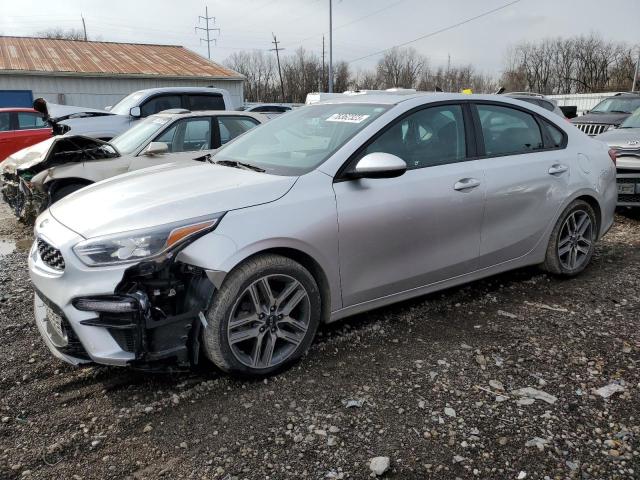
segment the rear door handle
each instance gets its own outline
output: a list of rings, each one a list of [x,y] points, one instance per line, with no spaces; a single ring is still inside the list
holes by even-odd
[[[564,173],[568,170],[568,166],[561,164],[554,164],[549,168],[548,173],[551,175],[558,175]]]
[[[480,185],[480,181],[474,178],[464,178],[455,183],[453,187],[455,191],[462,191],[478,187]]]

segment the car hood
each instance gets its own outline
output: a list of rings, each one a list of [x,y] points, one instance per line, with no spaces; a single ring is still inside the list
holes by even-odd
[[[120,155],[113,148],[113,154],[109,153],[110,149],[103,152],[87,153],[106,145],[108,143],[94,138],[79,135],[66,135],[62,136],[56,136],[43,141],[21,150],[11,155],[2,165],[3,172],[14,174],[20,171],[28,170],[34,174],[55,165],[116,157]]]
[[[595,139],[606,142],[611,147],[634,148],[640,148],[640,128],[617,128],[619,129],[610,130],[595,137]]]
[[[194,161],[182,161],[127,173],[92,185],[71,194],[50,207],[50,214],[68,228],[87,238],[146,228],[275,201],[287,193],[298,177],[279,176]]]
[[[598,124],[617,125],[621,124],[624,120],[630,116],[630,114],[624,113],[589,113],[572,119],[571,120],[572,123],[591,123]]]
[[[111,114],[106,115],[75,118],[71,118],[57,122],[69,128],[69,132],[73,134],[81,134],[101,138],[111,138],[127,130],[131,125],[131,120],[130,116]]]

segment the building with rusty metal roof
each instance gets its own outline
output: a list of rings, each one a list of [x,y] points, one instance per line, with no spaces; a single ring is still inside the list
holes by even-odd
[[[237,106],[243,103],[243,77],[236,72],[209,60],[181,46],[171,45],[140,44],[0,36],[0,106],[17,106],[30,105],[33,98],[42,97],[53,103],[99,108],[114,104],[131,92],[143,89],[160,87],[209,86],[226,89]]]

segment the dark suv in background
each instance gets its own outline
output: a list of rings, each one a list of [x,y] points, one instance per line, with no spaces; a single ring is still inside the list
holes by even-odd
[[[592,109],[581,116],[570,120],[574,125],[589,136],[593,136],[598,135],[610,129],[615,128],[622,124],[636,109],[640,108],[640,94],[634,93],[619,93],[613,96],[605,98]]]

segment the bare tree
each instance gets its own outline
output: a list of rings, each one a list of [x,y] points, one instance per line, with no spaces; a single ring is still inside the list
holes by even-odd
[[[411,88],[415,86],[422,71],[426,64],[425,57],[417,53],[416,49],[410,48],[403,49],[397,48],[393,48],[384,54],[383,58],[378,62],[377,71],[379,84],[384,88],[391,88],[395,87],[406,88]]]
[[[520,88],[547,94],[558,93],[581,93],[607,91],[626,90],[633,76],[632,49],[627,44],[607,41],[595,34],[564,39],[545,39],[536,43],[522,43],[513,48],[508,57],[503,77],[503,84],[519,84]]]
[[[277,74],[274,58],[272,54],[267,54],[262,51],[257,50],[252,52],[242,51],[234,53],[223,62],[230,68],[241,74],[245,77],[245,97],[248,101],[265,102],[275,101],[278,95],[277,86],[275,83]]]
[[[36,36],[42,38],[56,39],[75,40],[84,40],[84,33],[82,29],[75,29],[73,28],[65,30],[59,27],[56,27],[45,30],[36,33]]]

